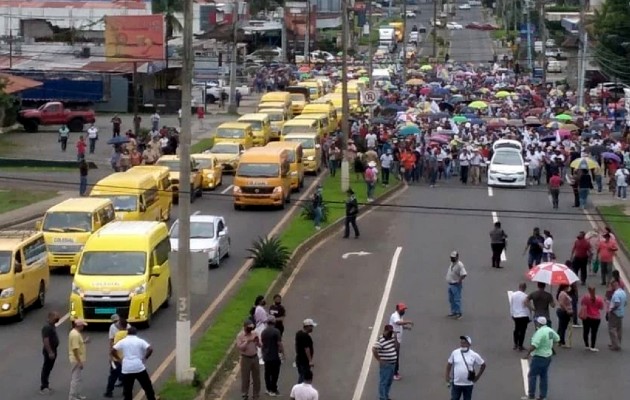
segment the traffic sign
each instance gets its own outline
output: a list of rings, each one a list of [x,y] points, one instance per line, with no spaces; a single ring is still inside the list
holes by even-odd
[[[373,105],[377,103],[377,93],[373,90],[367,90],[363,92],[363,104],[368,105]]]

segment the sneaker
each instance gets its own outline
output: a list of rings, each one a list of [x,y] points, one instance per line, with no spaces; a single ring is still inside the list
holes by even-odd
[[[591,347],[589,350],[592,352],[599,352],[599,349],[597,348]]]
[[[452,314],[448,314],[447,317],[452,318],[456,317],[457,315],[458,314],[450,313]]]
[[[49,388],[44,388],[45,389],[41,389],[39,392],[40,395],[52,395],[53,391]]]
[[[522,395],[521,400],[535,400],[535,397],[523,396]]]
[[[584,327],[580,324],[573,324],[572,327],[575,328],[581,328]]]
[[[401,380],[401,378],[400,374],[395,374],[393,379],[397,381]]]
[[[276,393],[268,390],[267,391],[266,389],[265,394],[271,397],[273,397],[277,396]]]
[[[459,320],[462,319],[463,315],[460,313],[461,314],[457,314],[455,318],[455,319]]]
[[[320,226],[316,226],[315,229],[316,230],[318,231],[322,229],[321,228]]]
[[[265,363],[263,359],[261,359],[263,358],[259,359],[259,365],[264,365]]]

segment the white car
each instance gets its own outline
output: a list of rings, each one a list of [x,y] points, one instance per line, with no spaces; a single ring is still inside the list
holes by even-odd
[[[547,72],[554,73],[561,73],[562,71],[562,66],[560,62],[556,60],[552,59],[548,60],[547,68]]]
[[[458,8],[461,10],[470,10],[471,8],[471,4],[467,3],[465,3],[461,5]]]
[[[469,5],[474,6],[481,6],[482,4],[480,0],[470,0],[468,3]]]
[[[219,216],[195,214],[190,216],[190,252],[204,252],[207,256],[209,265],[219,267],[222,259],[229,256],[231,241],[229,234],[228,228],[223,217]],[[172,226],[169,233],[172,251],[178,251],[179,247],[179,219]]]
[[[417,15],[416,14],[414,11],[406,11],[406,15],[405,13],[406,18],[416,18]]]
[[[455,22],[448,22],[446,26],[448,30],[459,30],[463,29],[463,27],[462,25]]]
[[[488,167],[487,180],[488,186],[505,187],[515,187],[522,188],[526,187],[526,166],[522,156],[521,150],[511,147],[499,147],[494,149],[494,153]]]
[[[545,46],[548,47],[556,47],[556,43],[554,39],[547,39],[545,43]]]

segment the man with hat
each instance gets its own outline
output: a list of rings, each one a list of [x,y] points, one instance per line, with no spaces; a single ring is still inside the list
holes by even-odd
[[[467,272],[463,263],[459,259],[459,255],[457,251],[453,251],[450,255],[450,263],[446,275],[446,280],[448,284],[448,296],[450,307],[450,314],[447,316],[458,319],[462,318],[461,302],[461,298],[463,282],[467,275]]]
[[[535,319],[535,325],[536,331],[531,339],[531,347],[523,359],[528,359],[531,354],[530,366],[528,376],[528,395],[521,398],[524,400],[531,400],[537,398],[535,397],[537,379],[540,379],[539,399],[546,399],[548,387],[548,373],[554,351],[553,346],[560,341],[560,336],[551,328],[547,324],[547,318],[540,316]]]
[[[81,394],[81,389],[82,373],[86,359],[86,352],[85,345],[88,341],[88,339],[83,337],[82,332],[87,325],[87,323],[82,319],[77,319],[72,322],[73,327],[68,336],[68,343],[69,359],[71,366],[71,378],[69,394],[69,400],[74,400],[85,399],[86,397]]]
[[[295,349],[296,357],[295,362],[298,373],[298,383],[304,383],[306,374],[311,372],[311,370],[314,366],[314,350],[313,341],[311,335],[313,328],[318,325],[312,319],[308,318],[303,321],[303,328],[296,333],[295,338]]]
[[[378,174],[376,166],[377,166],[376,162],[371,161],[367,163],[367,167],[364,173],[364,177],[367,187],[367,202],[373,202],[374,191],[376,186],[377,178]]]
[[[262,345],[258,335],[255,331],[255,323],[249,318],[243,322],[243,330],[238,334],[236,342],[240,355],[241,391],[243,400],[247,400],[249,397],[250,380],[253,384],[253,388],[252,399],[258,400],[260,395],[260,369],[258,355],[258,348]]]
[[[461,397],[464,400],[469,400],[472,398],[473,386],[482,376],[486,368],[486,364],[483,358],[477,353],[471,349],[472,341],[471,336],[460,336],[460,348],[453,350],[448,359],[446,368],[445,379],[451,390],[451,400],[460,400]]]
[[[347,193],[348,197],[345,204],[345,229],[343,238],[348,238],[350,231],[350,225],[352,225],[355,234],[355,238],[359,238],[360,234],[356,221],[359,209],[357,200],[354,192],[352,189],[348,189]]]
[[[400,302],[396,306],[395,312],[391,314],[389,321],[389,325],[391,325],[393,330],[394,336],[397,342],[396,353],[396,359],[393,380],[400,380],[399,368],[400,352],[400,345],[402,341],[403,331],[405,329],[410,330],[413,325],[413,322],[403,318],[406,312],[407,308],[405,303]]]

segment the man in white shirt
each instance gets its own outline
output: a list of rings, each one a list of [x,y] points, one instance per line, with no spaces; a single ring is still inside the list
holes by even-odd
[[[446,369],[445,379],[451,390],[451,400],[460,400],[460,398],[467,400],[471,399],[474,384],[480,379],[484,372],[486,367],[486,363],[481,356],[470,348],[472,343],[470,336],[460,336],[460,348],[454,350],[448,358]],[[479,367],[477,372],[476,367]]]
[[[395,312],[390,315],[389,325],[393,326],[393,331],[398,343],[396,364],[394,374],[394,380],[400,380],[401,378],[399,372],[400,346],[402,339],[404,329],[410,330],[413,325],[413,322],[402,318],[406,312],[407,308],[406,304],[401,302],[397,304]]]
[[[375,133],[369,132],[365,137],[366,145],[368,149],[372,149],[376,148],[377,137]]]
[[[510,300],[509,298],[511,316],[514,322],[513,341],[514,345],[513,350],[523,351],[524,350],[523,346],[527,328],[530,321],[530,316],[531,312],[528,307],[527,302],[528,304],[526,289],[526,285],[524,282],[519,284],[519,287],[517,291],[511,293]]]
[[[147,400],[156,400],[156,399],[150,376],[148,374],[145,365],[146,360],[151,356],[153,350],[149,343],[142,339],[137,337],[137,329],[131,325],[128,329],[127,337],[121,340],[112,347],[111,356],[115,358],[119,358],[119,351],[122,355],[122,364],[123,392],[124,400],[133,400],[133,387],[136,379],[144,391]]]
[[[469,150],[466,148],[464,148],[459,155],[460,175],[460,180],[463,184],[467,184],[469,171],[470,162],[471,156]]]
[[[318,400],[318,392],[312,385],[313,375],[312,371],[309,370],[304,372],[304,382],[299,384],[294,385],[290,393],[290,399],[295,400]]]
[[[617,198],[623,199],[625,200],[627,196],[627,185],[628,187],[627,179],[630,172],[626,168],[622,166],[622,167],[618,169],[615,173],[616,186],[617,190]]]
[[[94,154],[96,141],[98,140],[98,128],[93,124],[87,129],[89,144],[89,154]]]
[[[381,155],[380,159],[383,185],[385,186],[389,186],[389,180],[392,164],[394,160],[391,149],[388,149],[386,153]]]

